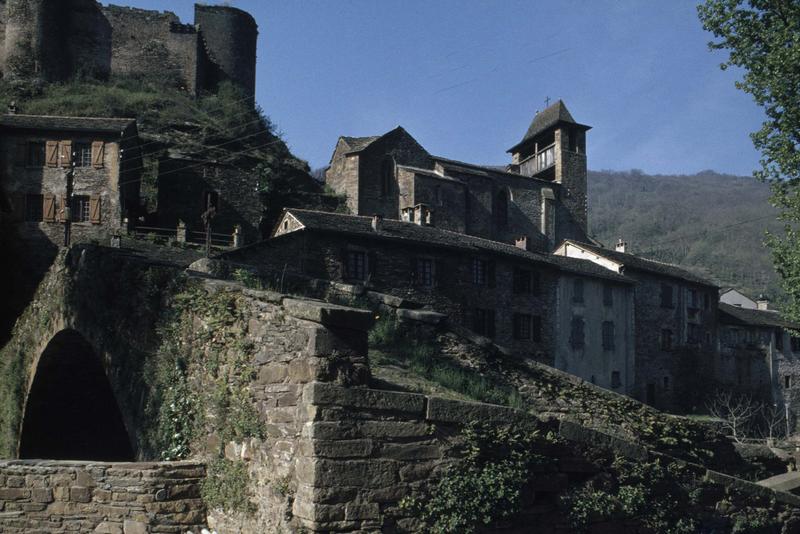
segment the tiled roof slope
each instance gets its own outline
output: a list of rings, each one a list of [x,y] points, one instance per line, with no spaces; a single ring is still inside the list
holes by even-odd
[[[568,240],[567,242],[584,249],[595,253],[600,256],[607,258],[621,264],[626,268],[649,272],[661,275],[684,280],[694,283],[714,287],[718,287],[714,283],[677,266],[670,264],[647,259],[628,253],[623,253],[613,250],[590,244]]]
[[[522,140],[509,150],[509,153],[527,141],[555,125],[563,122],[570,123],[588,130],[590,127],[576,122],[566,107],[562,100],[560,100],[536,114]]]
[[[718,304],[720,312],[729,316],[738,322],[750,325],[758,326],[786,328],[796,330],[800,330],[800,325],[791,322],[782,318],[778,312],[774,311],[757,310],[744,308],[727,304],[722,302]]]
[[[72,117],[35,115],[6,114],[0,116],[0,127],[7,128],[45,130],[81,131],[89,132],[120,133],[136,122],[133,118]]]
[[[349,148],[351,152],[357,152],[363,150],[373,142],[380,138],[381,136],[352,137],[342,136],[341,138]]]
[[[308,230],[355,235],[370,238],[379,238],[430,246],[438,246],[478,253],[484,252],[498,254],[548,265],[560,270],[627,283],[636,283],[629,278],[612,272],[589,261],[527,251],[511,245],[427,226],[383,218],[380,231],[376,232],[372,230],[372,218],[367,216],[358,216],[301,209],[285,209]]]

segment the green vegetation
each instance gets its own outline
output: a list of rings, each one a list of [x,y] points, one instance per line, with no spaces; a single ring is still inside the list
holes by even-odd
[[[768,250],[764,245],[765,231],[778,232],[781,228],[777,211],[769,205],[770,188],[750,178],[719,174],[709,171],[687,176],[648,175],[638,171],[621,172],[591,171],[588,178],[591,231],[596,239],[610,247],[620,238],[626,240],[633,252],[655,260],[678,264],[723,286],[737,287],[753,297],[763,293],[779,304],[785,297]]]
[[[201,492],[204,501],[209,507],[221,509],[229,513],[241,513],[252,514],[255,510],[255,505],[250,501],[249,486],[249,475],[247,471],[247,465],[241,461],[231,461],[223,458],[219,458],[211,462],[207,467],[207,477],[202,481]]]
[[[0,96],[6,102],[15,101],[21,113],[52,115],[136,118],[142,142],[143,158],[143,174],[142,191],[149,209],[155,209],[156,195],[155,183],[158,175],[158,160],[168,154],[179,154],[187,158],[233,165],[256,176],[262,201],[269,223],[277,218],[280,209],[288,204],[336,209],[340,199],[325,193],[320,185],[311,178],[307,163],[294,157],[262,110],[253,107],[251,99],[231,83],[222,84],[215,93],[207,93],[195,98],[180,87],[179,80],[159,77],[116,77],[106,82],[88,79],[51,84],[0,81]]]
[[[463,461],[451,467],[423,498],[405,498],[400,505],[427,524],[430,532],[437,534],[457,533],[472,534],[499,521],[512,520],[519,514],[526,499],[531,499],[526,487],[535,469],[553,463],[551,459],[533,452],[537,446],[552,443],[552,438],[545,436],[533,425],[503,425],[495,427],[473,423],[465,428],[462,435],[464,441],[461,447]]]
[[[457,392],[477,401],[509,406],[515,408],[523,408],[523,402],[517,390],[502,383],[484,376],[476,370],[466,369],[440,356],[436,346],[431,343],[420,342],[417,338],[401,330],[393,317],[385,315],[378,319],[369,334],[372,364],[377,366],[394,365],[400,366],[430,381],[450,390]]]
[[[727,51],[729,56],[720,68],[737,67],[744,70],[743,78],[736,83],[736,87],[749,94],[764,111],[766,118],[760,130],[751,135],[755,148],[761,152],[761,169],[754,174],[757,178],[770,184],[772,191],[771,203],[780,211],[781,228],[769,234],[768,239],[776,269],[780,275],[783,288],[789,297],[785,310],[796,320],[800,320],[800,192],[800,100],[797,95],[800,84],[800,4],[793,1],[748,0],[707,0],[697,8],[704,28],[713,34],[717,40],[709,45],[711,49]]]

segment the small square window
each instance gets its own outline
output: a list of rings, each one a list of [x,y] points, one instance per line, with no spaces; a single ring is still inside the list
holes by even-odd
[[[92,148],[91,144],[87,143],[76,143],[75,146],[74,158],[74,162],[76,167],[88,167],[92,166]]]
[[[347,253],[346,272],[347,278],[354,280],[366,280],[366,255],[364,251],[350,250]]]
[[[472,269],[473,285],[487,285],[487,280],[488,262],[485,260],[477,258],[474,258],[473,261]]]
[[[76,195],[72,197],[71,208],[71,218],[72,222],[86,222],[90,220],[90,196]]]
[[[784,378],[784,389],[790,389],[792,380],[791,379],[791,375],[785,375]]]
[[[417,285],[425,287],[432,287],[434,280],[434,261],[430,258],[417,258],[416,265],[416,279]]]
[[[532,317],[528,314],[518,314],[514,314],[513,322],[513,329],[514,339],[519,340],[530,340],[532,336]]]

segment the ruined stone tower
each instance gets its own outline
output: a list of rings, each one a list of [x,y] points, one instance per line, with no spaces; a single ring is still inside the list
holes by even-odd
[[[0,0],[0,69],[6,78],[36,78],[46,81],[61,81],[77,76],[105,79],[114,74],[177,78],[176,82],[190,92],[214,91],[220,82],[229,80],[251,96],[255,91],[256,48],[258,29],[254,18],[242,10],[225,6],[195,5],[195,24],[183,24],[174,13],[153,11],[114,6],[103,6],[94,0]]]
[[[526,176],[552,181],[562,185],[558,190],[560,203],[570,212],[573,222],[586,234],[588,228],[586,133],[591,127],[576,122],[567,109],[563,101],[559,100],[556,103],[537,113],[522,140],[508,151],[512,156],[511,170]]]

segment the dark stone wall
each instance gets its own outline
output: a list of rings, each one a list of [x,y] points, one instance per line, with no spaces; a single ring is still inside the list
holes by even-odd
[[[195,24],[199,26],[206,53],[211,63],[203,81],[203,88],[210,89],[214,87],[221,81],[228,80],[233,81],[251,95],[255,94],[256,70],[256,50],[258,31],[257,24],[251,15],[241,10],[232,7],[195,4]]]
[[[183,24],[174,13],[115,6],[103,6],[93,0],[10,0],[0,4],[0,26],[2,70],[6,76],[35,77],[50,81],[61,81],[78,75],[104,79],[113,74],[148,76],[169,80],[191,92],[214,90],[221,81],[230,80],[250,94],[255,92],[256,47],[258,31],[254,19],[244,11],[224,6],[196,6],[195,24]]]
[[[327,280],[350,282],[343,274],[343,259],[348,249],[364,250],[367,254],[369,277],[366,288],[410,300],[449,315],[450,319],[472,330],[475,308],[495,310],[495,342],[517,353],[552,365],[554,360],[557,272],[545,266],[538,267],[532,263],[511,261],[500,256],[472,255],[464,252],[412,244],[405,246],[390,244],[377,240],[349,239],[334,235],[299,233],[280,236],[266,243],[226,253],[224,257],[231,262],[247,264],[278,275],[300,275]],[[541,341],[515,340],[513,334],[513,317],[516,312],[542,317]],[[541,294],[516,294],[513,289],[514,267],[532,270],[540,276]],[[472,279],[472,262],[476,257],[494,262],[495,281],[484,286],[474,286]],[[413,264],[419,256],[434,260],[434,288],[420,287],[413,275]]]

